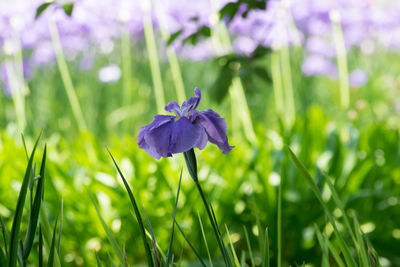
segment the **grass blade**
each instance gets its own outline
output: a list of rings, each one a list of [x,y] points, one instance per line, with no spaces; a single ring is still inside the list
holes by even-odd
[[[58,220],[58,218],[57,217],[55,224],[53,232],[53,235],[51,243],[49,256],[48,261],[47,267],[53,267],[54,265],[54,261],[55,255],[54,257],[55,252],[56,240],[56,232]]]
[[[60,223],[58,235],[58,240],[57,251],[60,256],[61,240],[62,231],[63,223],[63,198],[61,201],[60,221]]]
[[[255,265],[254,257],[253,255],[251,246],[248,234],[248,232],[245,226],[243,226],[245,235],[246,241],[248,248],[251,264],[252,267],[256,266]]]
[[[209,250],[208,245],[205,234],[201,218],[199,213],[198,212],[198,217],[199,221],[202,234],[206,249],[208,255],[209,261],[210,266],[213,267],[213,265],[211,257]]]
[[[90,198],[95,208],[96,212],[106,234],[109,241],[114,252],[118,258],[122,266],[123,264],[124,266],[124,259],[122,251],[117,242],[112,232],[108,227],[101,215],[99,210],[94,200],[90,194],[88,191],[88,193]]]
[[[37,186],[34,200],[30,214],[28,229],[26,233],[23,249],[23,257],[26,261],[30,253],[33,243],[38,223],[40,209],[43,198],[44,192],[45,170],[47,148],[45,146],[43,154],[41,166],[40,171],[40,177]]]
[[[50,251],[51,244],[52,238],[51,231],[51,227],[47,218],[47,216],[45,212],[45,209],[40,209],[40,222],[42,226],[41,228],[44,239],[45,242],[43,243],[48,251]],[[54,258],[54,266],[57,267],[61,267],[59,256],[57,253],[55,253]]]
[[[277,266],[280,267],[282,266],[282,181],[281,181],[278,187],[277,216],[277,247],[278,255],[277,262],[278,260]]]
[[[97,267],[102,267],[102,265],[97,253],[96,250],[94,251],[96,260]]]
[[[339,241],[339,246],[342,252],[347,263],[351,267],[356,267],[357,265],[349,249],[337,227],[333,216],[323,199],[321,194],[314,180],[311,175],[290,148],[287,146],[288,151],[291,158],[296,167],[302,174],[306,179],[310,185],[312,190],[317,198],[321,204],[330,222]]]
[[[43,267],[43,238],[41,226],[39,223],[39,241],[38,245],[39,249],[38,247],[39,255],[39,267]]]
[[[236,266],[240,267],[240,264],[235,250],[231,239],[229,231],[226,224],[225,225],[226,231],[228,235],[228,238],[229,242],[233,257],[234,261],[234,262],[236,265]]]
[[[202,259],[200,255],[195,249],[191,243],[186,236],[178,223],[177,221],[176,224],[176,225],[178,229],[184,238],[187,243],[194,253],[202,265],[202,266],[206,267],[206,265]]]
[[[18,258],[17,259],[20,267],[24,267],[26,266],[26,262],[23,258],[23,245],[21,240],[19,240],[18,250],[17,255]]]
[[[359,253],[359,255],[362,267],[363,266],[370,266],[368,259],[366,248],[363,236],[362,235],[359,223],[357,218],[355,212],[351,214],[354,222],[354,225],[357,242],[358,245],[357,245]]]
[[[8,255],[8,247],[9,233],[6,228],[3,220],[1,216],[0,217],[0,226],[3,238],[4,245],[5,251],[5,255]]]
[[[7,265],[6,261],[6,257],[4,253],[2,248],[0,246],[0,266],[5,266]]]
[[[154,232],[149,219],[145,210],[144,206],[143,205],[143,209],[146,221],[149,228],[150,236],[151,237],[153,250],[155,263],[156,266],[160,266],[160,260],[157,249],[157,243]],[[133,213],[132,215],[135,217]]]
[[[317,239],[321,247],[322,251],[322,260],[321,267],[329,267],[329,249],[328,244],[329,240],[327,240],[326,236],[323,237],[317,225],[315,224],[314,223],[314,228],[316,233]]]
[[[174,210],[172,227],[171,232],[169,245],[168,249],[167,254],[166,266],[169,266],[169,261],[171,254],[172,246],[173,242],[174,230],[175,223],[176,213],[179,197],[180,190],[182,178],[182,169],[180,175],[180,176],[177,193]]]
[[[143,243],[144,245],[148,263],[150,267],[153,267],[154,265],[150,248],[148,242],[147,243],[146,233],[140,213],[135,199],[131,190],[125,178],[115,160],[110,151],[108,151],[114,163],[127,191],[134,209],[137,220],[139,224],[139,227],[141,231]]]
[[[9,258],[9,267],[16,267],[17,254],[18,240],[18,236],[20,229],[22,217],[23,209],[25,201],[31,173],[33,161],[34,156],[38,142],[39,142],[40,136],[39,136],[35,144],[28,162],[28,166],[27,166],[23,182],[22,183],[17,203],[16,210],[12,226],[10,241]]]
[[[246,263],[246,252],[244,251],[242,251],[241,258],[241,267],[246,267],[247,266]]]
[[[270,265],[269,247],[269,239],[268,234],[269,236],[268,228],[265,229],[264,244],[264,250],[262,260],[262,267],[269,267]]]

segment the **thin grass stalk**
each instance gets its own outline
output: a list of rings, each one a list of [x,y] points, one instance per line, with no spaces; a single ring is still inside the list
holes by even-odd
[[[44,243],[46,251],[50,251],[51,245],[52,236],[51,233],[51,227],[47,218],[47,216],[45,212],[45,209],[40,209],[40,219],[41,229],[44,239]],[[55,255],[54,259],[53,266],[57,267],[61,267],[59,256],[56,250],[54,257]]]
[[[264,250],[263,254],[262,267],[269,267],[270,265],[269,245],[269,237],[268,228],[266,228],[265,231],[265,235]]]
[[[350,103],[350,96],[349,83],[347,62],[347,58],[346,49],[341,26],[341,19],[340,14],[338,10],[333,10],[330,14],[330,19],[332,24],[333,30],[332,32],[336,51],[336,57],[338,70],[339,74],[340,96],[340,101],[342,108],[348,108]]]
[[[194,254],[195,254],[197,258],[200,262],[203,267],[206,267],[206,265],[202,259],[200,255],[193,246],[187,237],[184,233],[177,221],[176,224],[176,225],[178,229],[189,246],[192,250]],[[211,267],[212,265],[211,260],[211,256],[210,256],[207,244],[206,242],[206,247],[210,262]],[[204,235],[204,231],[202,226],[201,221],[200,221],[203,237],[205,237]],[[200,217],[199,218],[200,220]]]
[[[226,224],[225,225],[226,231],[227,233],[230,246],[234,260],[235,265],[238,267],[240,267],[240,264],[235,250],[234,247],[230,234],[230,233]]]
[[[352,267],[358,266],[352,256],[348,246],[344,240],[342,236],[337,227],[333,214],[329,210],[327,205],[324,201],[320,192],[316,184],[311,175],[300,160],[297,157],[291,149],[287,145],[287,149],[292,160],[292,161],[300,173],[305,177],[311,188],[314,194],[319,201],[324,210],[326,215],[328,218],[339,241],[339,246],[342,251],[347,264]]]
[[[283,88],[281,74],[280,62],[279,58],[279,54],[276,50],[271,53],[271,66],[272,78],[274,94],[276,111],[281,120],[286,122],[286,117],[285,119],[286,114],[284,112],[284,105]]]
[[[130,37],[128,29],[125,26],[121,37],[121,56],[122,68],[123,90],[123,94],[122,105],[125,107],[129,107],[133,98],[133,92],[132,81],[131,74],[132,76],[131,53],[131,48]],[[125,120],[123,125],[126,130],[129,124],[129,120]]]
[[[162,9],[162,6],[159,0],[155,0],[155,6],[154,6],[160,30],[161,35],[167,45],[166,49],[167,55],[169,62],[173,80],[175,86],[177,98],[180,103],[184,102],[186,100],[186,96],[185,92],[184,85],[178,59],[176,54],[174,48],[168,45],[167,43],[170,37],[170,34],[167,28],[167,22],[165,18],[165,15]]]
[[[233,78],[231,88],[230,86],[230,91],[233,91],[232,98],[231,97],[234,106],[239,106],[240,113],[237,114],[242,124],[245,135],[248,141],[255,145],[257,141],[252,121],[250,112],[244,91],[244,88],[241,80],[238,76]],[[214,48],[217,54],[219,55],[232,52],[232,46],[228,31],[224,23],[219,22],[218,15],[218,10],[215,5],[214,0],[211,1],[213,12],[215,13],[210,16],[211,34],[211,40]]]
[[[278,253],[277,258],[277,266],[280,267],[282,266],[282,181],[278,187],[278,194],[277,213],[277,249]]]
[[[198,217],[201,230],[202,235],[205,245],[209,261],[210,266],[213,267],[213,264],[209,249],[203,225],[199,212],[198,213]]]
[[[165,99],[161,73],[159,61],[158,56],[156,40],[155,39],[153,26],[150,13],[151,9],[151,4],[150,0],[146,0],[142,2],[142,6],[144,15],[143,22],[144,31],[146,47],[149,60],[153,83],[155,93],[156,103],[158,113],[163,113],[163,109],[165,105]]]
[[[255,262],[253,254],[251,245],[247,229],[244,225],[243,227],[245,235],[246,243],[248,248],[249,254],[251,265],[253,267],[255,267]]]
[[[20,88],[17,76],[14,71],[13,65],[8,58],[7,60],[6,58],[5,63],[6,73],[9,81],[9,85],[11,90],[11,95],[13,102],[14,107],[16,114],[17,123],[18,127],[21,132],[25,132],[24,131],[26,125],[24,97],[23,95],[22,88]]]
[[[62,48],[58,31],[57,26],[52,15],[50,15],[48,19],[48,24],[50,29],[50,33],[53,46],[56,57],[57,64],[66,92],[69,101],[71,106],[72,112],[78,126],[79,132],[85,132],[87,129],[87,125],[84,118],[79,102],[78,98],[76,94],[68,68]]]
[[[286,74],[282,76],[284,88],[283,86],[284,91],[285,111],[287,115],[287,127],[291,128],[295,120],[295,106],[294,93],[292,79],[289,47],[287,41],[280,49],[279,53],[281,62],[282,73]]]

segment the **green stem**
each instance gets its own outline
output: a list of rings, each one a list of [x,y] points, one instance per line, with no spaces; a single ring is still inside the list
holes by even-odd
[[[339,75],[340,89],[340,103],[343,108],[348,108],[350,103],[350,95],[348,75],[347,60],[346,49],[342,29],[340,23],[341,17],[340,19],[340,14],[336,9],[330,13],[330,18],[332,23],[333,31],[333,36],[337,57],[337,63]]]
[[[152,76],[153,84],[155,92],[156,104],[158,113],[163,113],[165,102],[164,91],[162,81],[160,66],[158,58],[157,45],[155,39],[153,27],[150,14],[150,6],[151,4],[149,0],[146,0],[143,4],[144,14],[143,23],[145,39],[147,50]]]
[[[197,164],[195,154],[193,149],[191,149],[184,153],[185,160],[190,174],[192,177],[199,192],[206,210],[209,220],[211,224],[220,249],[225,261],[226,266],[232,266],[229,256],[223,242],[220,231],[219,231],[217,223],[211,211],[210,206],[212,204],[208,204],[207,200],[198,179],[197,172]]]
[[[122,103],[123,107],[127,107],[131,104],[132,98],[132,81],[131,76],[132,68],[131,64],[130,39],[129,32],[127,28],[125,28],[121,39],[121,57],[122,64],[123,92],[123,96]],[[129,124],[129,120],[125,120],[124,125],[123,125],[125,129],[127,128]]]
[[[173,80],[175,86],[177,98],[180,103],[184,102],[186,100],[186,96],[185,92],[184,85],[178,59],[174,50],[174,49],[166,44],[167,46],[166,51],[169,62]],[[164,14],[162,10],[162,6],[159,0],[155,0],[154,4],[156,13],[157,19],[159,23],[160,31],[162,37],[167,44],[170,37],[170,34],[167,28],[167,22]]]
[[[295,120],[295,109],[294,92],[293,88],[291,71],[290,60],[289,46],[286,44],[280,48],[280,55],[282,71],[285,75],[286,76],[282,76],[283,80],[284,87],[285,113],[287,113],[287,126],[290,128],[293,124]]]
[[[80,132],[83,132],[87,130],[87,126],[85,121],[83,115],[70,75],[65,59],[61,44],[57,27],[53,17],[49,17],[48,23],[49,25],[51,36],[52,41],[55,52],[58,68],[60,72],[61,76],[67,95],[69,101],[72,109],[73,115],[77,123]]]
[[[282,187],[281,189],[282,185],[281,183],[278,188],[278,194],[277,221],[277,243],[278,249],[277,247],[278,253],[278,259],[277,266],[280,267],[282,266],[282,241],[281,243],[282,236],[281,238],[282,230],[282,191],[281,193]]]

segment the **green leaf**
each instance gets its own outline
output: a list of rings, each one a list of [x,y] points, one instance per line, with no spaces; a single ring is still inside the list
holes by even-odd
[[[22,217],[23,209],[25,201],[31,173],[35,151],[40,138],[39,136],[35,144],[28,162],[28,165],[26,169],[24,178],[21,187],[17,202],[16,210],[12,226],[10,241],[9,260],[9,267],[15,267],[16,265],[17,256],[18,238],[18,234],[19,234]]]
[[[208,246],[207,240],[205,234],[203,224],[199,213],[198,212],[198,217],[200,225],[202,235],[205,245],[209,260],[209,263],[211,267],[213,266],[213,265],[210,253]]]
[[[290,148],[287,145],[287,149],[292,160],[298,170],[306,179],[315,195],[321,204],[334,230],[334,232],[337,237],[339,241],[339,246],[343,254],[347,264],[352,267],[356,267],[357,265],[353,257],[352,256],[348,246],[345,242],[342,236],[337,227],[333,214],[329,211],[328,207],[324,201],[320,192],[316,184],[311,175],[305,167],[300,161]]]
[[[40,171],[40,176],[36,190],[35,196],[31,212],[30,213],[29,223],[25,238],[23,256],[25,260],[27,260],[31,250],[33,243],[35,235],[38,222],[40,208],[44,193],[45,170],[46,158],[46,152],[47,150],[45,145],[41,166]]]
[[[39,258],[38,257],[39,263],[39,267],[43,267],[43,238],[41,226],[39,223],[39,240],[38,244]]]
[[[110,151],[108,151],[117,170],[122,180],[130,198],[132,205],[134,209],[137,220],[139,224],[140,232],[141,230],[143,244],[145,248],[146,255],[149,266],[153,267],[154,265],[150,248],[146,238],[146,233],[140,213],[135,199],[131,190],[125,178],[115,160]]]
[[[193,148],[189,150],[185,152],[184,151],[184,156],[189,173],[194,181],[198,181],[197,170],[197,163],[195,154]]]
[[[172,248],[174,233],[175,222],[177,206],[178,204],[180,190],[182,178],[182,169],[180,175],[180,176],[177,193],[174,210],[172,227],[171,232],[169,246],[167,252],[166,266],[169,266],[169,260],[171,256]]]
[[[262,267],[269,267],[270,265],[269,247],[269,237],[268,228],[265,229],[265,234],[264,239],[265,237],[264,245],[264,249],[262,261]]]
[[[53,2],[48,2],[41,4],[36,10],[35,19],[37,19],[49,6],[53,4]]]
[[[44,239],[45,248],[49,251],[50,251],[52,238],[51,230],[52,228],[49,223],[45,210],[46,209],[40,209],[40,217],[41,229]],[[56,267],[61,267],[60,261],[58,253],[54,253],[54,261],[53,265]]]
[[[109,241],[114,252],[118,258],[122,266],[123,264],[124,266],[124,259],[122,251],[117,242],[112,232],[108,227],[101,215],[99,210],[94,200],[88,191],[88,193],[90,198],[95,208],[96,212],[98,216]]]
[[[53,235],[51,243],[49,256],[48,261],[48,267],[53,267],[54,265],[54,257],[56,249],[56,231],[57,227],[58,219],[56,219],[55,226],[54,225]]]
[[[184,29],[181,29],[171,34],[168,39],[167,43],[168,47],[170,45],[182,34],[183,30]]]
[[[177,227],[180,232],[189,246],[192,250],[202,265],[202,266],[206,267],[206,265],[202,259],[200,255],[193,246],[187,237],[184,233],[179,224],[178,223],[177,221],[176,223]],[[207,253],[208,251],[208,246],[207,248]],[[210,261],[211,263],[211,258]],[[212,267],[212,264],[211,265]]]
[[[160,266],[160,261],[158,253],[157,244],[157,240],[156,240],[154,232],[149,219],[147,215],[144,207],[143,206],[143,210],[145,217],[149,230],[152,242],[153,251],[155,263],[155,266]],[[132,216],[135,218],[135,216],[131,211]],[[147,231],[146,234],[148,237]]]
[[[230,233],[226,224],[225,223],[225,228],[227,233],[230,246],[233,257],[233,261],[237,267],[240,267],[240,265],[236,252],[234,248],[230,234]]]
[[[8,247],[9,233],[6,227],[5,226],[4,222],[1,216],[0,217],[0,226],[3,238],[4,246],[5,250],[5,254],[8,255]]]
[[[65,14],[68,14],[66,15],[71,16],[74,8],[74,3],[69,3],[62,5],[62,7],[63,11],[64,9]]]
[[[61,240],[63,224],[63,200],[61,200],[61,204],[60,219],[60,223],[58,235],[58,239],[57,252],[59,256],[60,254],[61,244]]]
[[[95,255],[97,267],[102,267],[102,265],[97,253],[95,249],[94,253],[95,251]]]
[[[247,245],[249,253],[251,264],[252,267],[256,266],[255,265],[254,257],[253,255],[251,246],[248,234],[247,228],[244,225],[243,227],[244,231]]]
[[[357,247],[358,250],[361,263],[362,266],[368,266],[370,265],[368,259],[367,252],[364,239],[362,235],[362,234],[358,220],[356,215],[355,212],[351,214],[354,222],[355,236],[356,234],[357,244],[358,244]]]
[[[7,263],[6,257],[2,248],[0,246],[0,266],[5,266],[7,265],[6,261]]]

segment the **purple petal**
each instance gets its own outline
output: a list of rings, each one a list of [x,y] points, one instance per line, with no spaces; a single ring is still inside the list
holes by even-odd
[[[196,113],[198,117],[197,119],[204,128],[208,136],[208,140],[212,143],[216,144],[223,152],[225,154],[229,152],[233,147],[228,144],[227,134],[227,125],[225,119],[220,117],[218,114],[210,109],[203,111],[199,111]]]
[[[181,110],[182,110],[182,115],[184,116],[197,108],[201,99],[201,92],[199,88],[195,88],[195,93],[196,97],[190,97],[188,101],[183,102]]]
[[[165,110],[168,112],[174,113],[178,116],[180,116],[181,111],[180,107],[178,103],[174,101],[170,101],[165,107]]]
[[[185,152],[192,148],[196,147],[198,145],[201,138],[203,129],[198,125],[191,123],[189,119],[185,117],[181,117],[180,119],[175,122],[173,127],[169,150],[173,153],[178,153]],[[199,145],[203,145],[202,143]]]
[[[174,116],[156,115],[152,123],[140,128],[140,132],[138,136],[138,146],[146,151],[148,154],[157,159],[160,159],[160,157],[166,157],[171,156],[171,152],[169,150],[171,135],[174,124]]]

